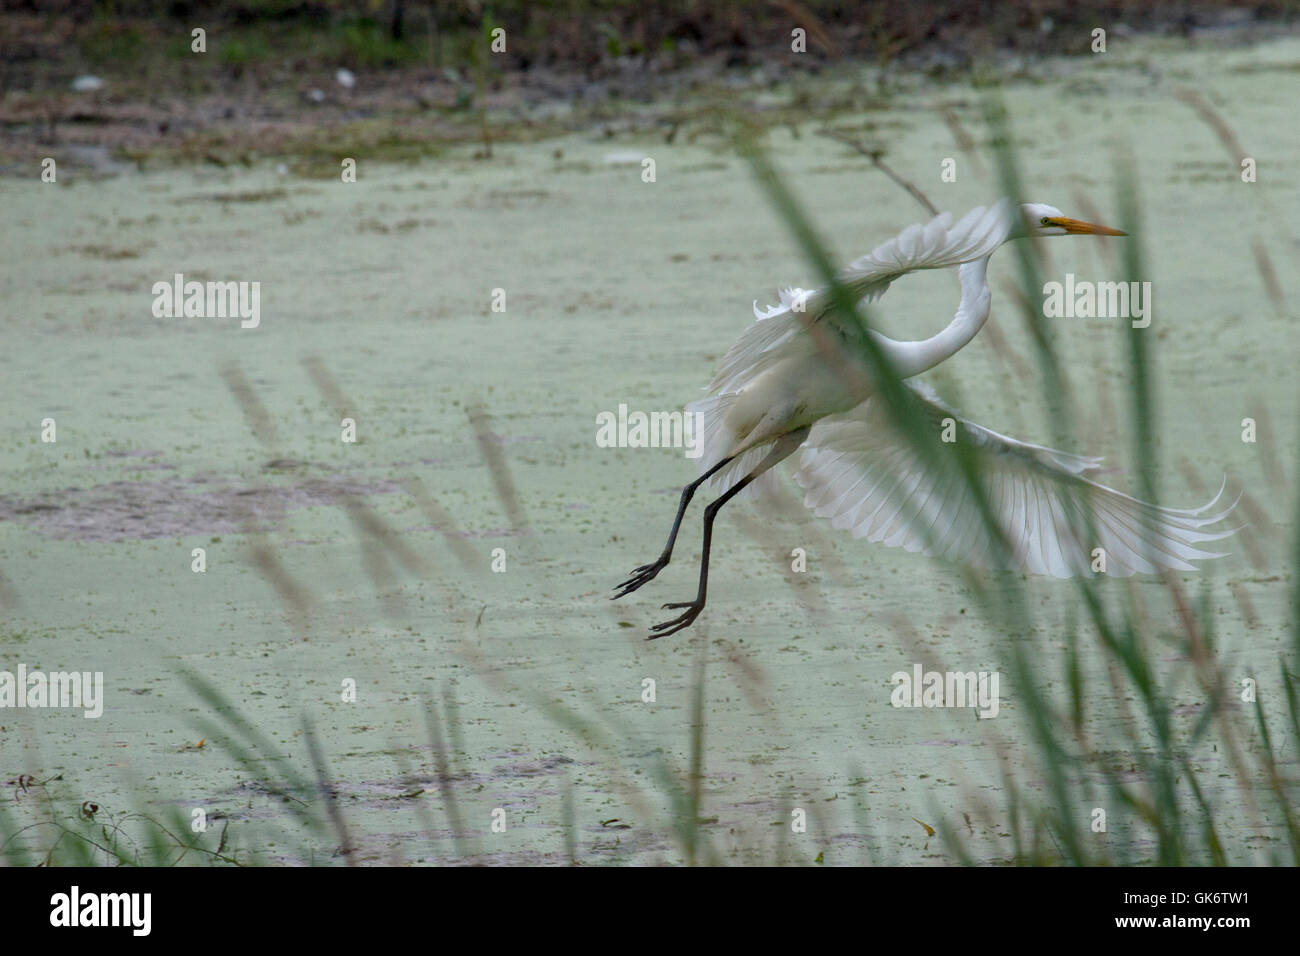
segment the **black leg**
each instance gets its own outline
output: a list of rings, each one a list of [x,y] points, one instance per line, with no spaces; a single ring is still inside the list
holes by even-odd
[[[610,600],[618,599],[636,590],[656,577],[661,570],[668,565],[684,515],[693,496],[700,486],[733,459],[728,457],[711,468],[694,481],[683,488],[677,512],[664,550],[656,561],[633,570],[629,579],[616,586],[617,593]]]
[[[706,600],[712,526],[717,513],[725,503],[741,491],[755,478],[756,474],[752,473],[739,481],[718,498],[706,507],[704,517],[703,545],[698,591],[695,601],[663,604],[664,609],[686,609],[685,613],[675,619],[652,627],[653,634],[647,639],[651,640],[672,634],[691,625],[704,608]]]

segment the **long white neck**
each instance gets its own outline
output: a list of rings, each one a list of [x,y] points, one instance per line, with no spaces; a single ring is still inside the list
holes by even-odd
[[[958,272],[961,288],[961,300],[954,318],[942,331],[924,340],[899,342],[874,331],[871,332],[878,345],[892,361],[902,378],[907,378],[931,369],[956,353],[973,339],[988,319],[991,298],[986,276],[988,261],[986,257],[960,265]]]

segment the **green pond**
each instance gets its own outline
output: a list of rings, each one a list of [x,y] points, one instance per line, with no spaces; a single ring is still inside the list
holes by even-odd
[[[304,830],[266,772],[235,759],[237,735],[183,679],[189,671],[215,687],[299,771],[314,780],[305,726],[317,735],[332,793],[293,797],[341,810],[361,862],[562,863],[647,863],[685,860],[660,762],[687,780],[699,642],[706,642],[700,832],[721,861],[944,864],[956,857],[920,823],[956,827],[975,860],[1009,859],[1006,774],[1030,797],[1043,797],[1008,652],[1021,641],[1055,694],[1077,594],[1070,582],[1026,577],[1022,593],[1035,628],[1013,635],[991,626],[953,565],[843,536],[803,511],[788,469],[775,502],[736,502],[718,520],[708,608],[694,629],[647,643],[648,629],[694,593],[700,504],[688,516],[674,564],[635,595],[610,603],[611,587],[658,553],[692,462],[679,448],[601,448],[595,423],[600,412],[676,410],[699,395],[719,358],[780,286],[818,283],[744,162],[721,138],[596,130],[538,144],[497,145],[490,160],[459,149],[414,166],[358,162],[357,182],[298,179],[272,164],[89,176],[61,166],[57,185],[15,176],[0,181],[0,425],[6,452],[0,465],[0,670],[103,672],[103,716],[36,708],[0,710],[0,776],[17,822],[45,820],[35,789],[104,816],[200,811],[249,861],[340,862],[337,836]],[[1137,171],[1153,321],[1162,501],[1184,508],[1204,504],[1226,476],[1249,496],[1250,536],[1183,586],[1210,601],[1228,672],[1271,686],[1288,639],[1291,529],[1293,469],[1300,160],[1293,146],[1300,39],[1236,48],[1125,40],[1103,57],[1060,61],[1004,88],[1028,196],[1082,218],[1117,223],[1122,157]],[[979,89],[912,82],[891,90],[886,104],[835,120],[888,144],[888,163],[956,215],[999,194],[989,152],[962,149],[944,110],[983,145]],[[843,263],[926,217],[915,200],[813,122],[768,131],[770,153]],[[993,325],[931,379],[979,423],[1029,441],[1050,441],[1031,340],[1012,300],[1017,258],[1007,249],[992,259]],[[1107,457],[1106,482],[1136,492],[1124,325],[1078,318],[1053,320],[1079,413],[1076,451]],[[892,674],[914,667],[1001,673],[999,714],[891,706]],[[153,286],[180,273],[188,280],[260,282],[260,321],[155,316]],[[941,273],[900,280],[878,306],[881,325],[895,337],[925,338],[948,322],[958,295],[954,277]],[[1093,238],[1049,241],[1050,277],[1115,278],[1117,249]],[[1279,818],[1226,812],[1222,837],[1234,859],[1255,861],[1284,839]],[[1193,86],[1226,117],[1260,173],[1249,185],[1215,131],[1175,94]],[[1141,861],[1151,833],[1113,806],[1110,846]],[[1190,727],[1206,699],[1189,675],[1172,712]],[[426,709],[432,700],[451,756],[441,776]],[[1255,244],[1265,245],[1282,296],[1276,305],[1257,266]],[[1196,766],[1211,781],[1229,773],[1225,756],[1205,750]],[[1154,653],[1162,675],[1190,666],[1172,643]],[[1161,607],[1156,580],[1112,581]],[[48,823],[17,838],[47,847]],[[1246,417],[1261,423],[1258,443],[1241,440]],[[955,158],[956,181],[940,181],[944,159]],[[354,420],[357,442],[341,441],[343,418]],[[1294,771],[1295,740],[1279,744]]]

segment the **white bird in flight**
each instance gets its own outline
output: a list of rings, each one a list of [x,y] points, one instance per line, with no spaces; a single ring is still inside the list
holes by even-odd
[[[1235,531],[1202,531],[1230,513],[1207,514],[1222,494],[1200,509],[1184,510],[1154,506],[1083,477],[1099,469],[1100,461],[1015,440],[966,420],[945,405],[927,384],[904,382],[937,430],[947,418],[983,454],[981,482],[1004,546],[995,540],[973,495],[952,473],[938,473],[893,425],[862,355],[850,346],[854,332],[834,304],[830,290],[782,289],[779,306],[754,311],[757,319],[727,353],[708,388],[709,395],[687,407],[703,422],[702,474],[684,488],[666,546],[657,561],[637,568],[616,589],[618,599],[649,583],[669,562],[685,511],[696,490],[710,478],[722,494],[705,508],[698,594],[693,601],[662,605],[685,613],[652,628],[651,640],[690,626],[705,607],[713,520],[724,504],[803,446],[796,479],[805,491],[805,506],[855,537],[976,565],[1064,577],[1091,573],[1096,548],[1103,549],[1106,574],[1122,576],[1165,569],[1197,570],[1189,561],[1224,556],[1198,547]],[[897,341],[868,329],[878,348],[903,380],[921,374],[954,355],[975,337],[991,313],[986,271],[990,255],[1006,242],[1034,236],[1127,235],[1121,231],[1069,218],[1050,205],[1004,201],[974,209],[954,224],[948,212],[908,228],[847,268],[840,279],[856,301],[876,301],[897,278],[917,270],[957,267],[962,296],[955,317],[941,332],[921,341]],[[837,374],[826,364],[829,341],[848,374]]]

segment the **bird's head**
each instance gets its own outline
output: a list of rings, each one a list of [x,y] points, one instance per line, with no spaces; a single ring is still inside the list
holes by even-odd
[[[1023,231],[1016,237],[1083,235],[1126,236],[1125,232],[1073,218],[1067,217],[1058,209],[1050,205],[1034,203],[1025,203],[1020,206],[1024,224]]]

